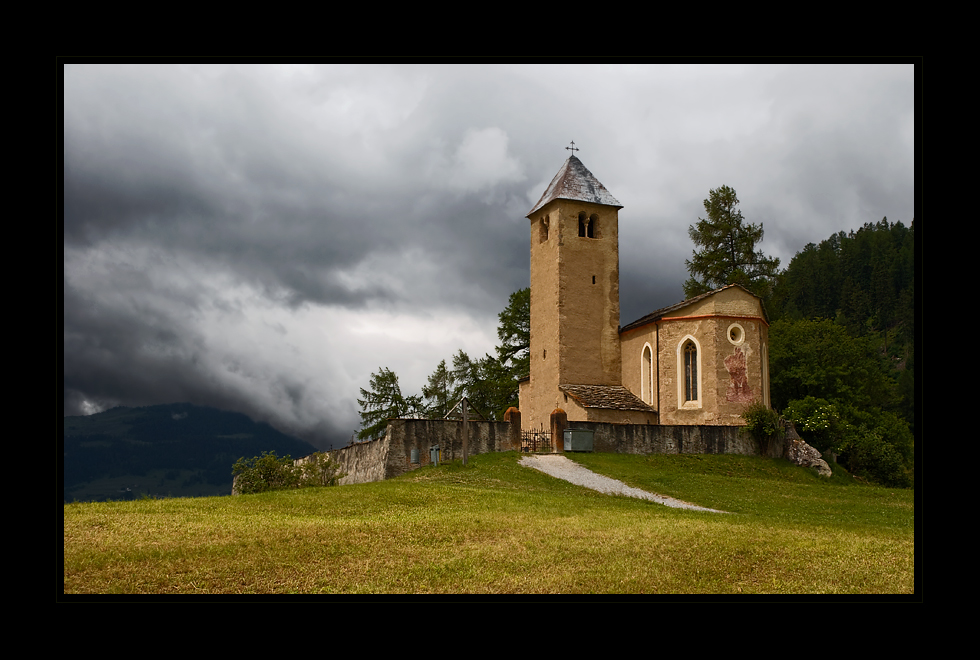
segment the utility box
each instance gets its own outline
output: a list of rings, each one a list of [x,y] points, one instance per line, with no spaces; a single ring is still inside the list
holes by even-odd
[[[594,432],[590,430],[578,429],[564,429],[564,451],[573,451],[590,452],[594,451]]]
[[[438,466],[439,462],[439,445],[435,445],[430,447],[430,460],[432,464]]]

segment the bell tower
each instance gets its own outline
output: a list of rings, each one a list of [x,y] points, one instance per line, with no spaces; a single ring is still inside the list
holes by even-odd
[[[526,428],[547,427],[551,411],[563,405],[561,385],[621,386],[622,370],[619,330],[620,313],[619,298],[618,211],[622,206],[574,154],[562,166],[540,199],[526,217],[530,220],[530,282],[531,286],[530,379],[521,386],[521,409]]]

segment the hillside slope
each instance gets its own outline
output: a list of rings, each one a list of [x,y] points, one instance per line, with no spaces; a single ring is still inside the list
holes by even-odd
[[[89,416],[64,417],[63,484],[65,501],[127,499],[146,494],[160,496],[191,496],[230,495],[232,480],[231,467],[238,458],[257,456],[266,451],[299,457],[315,452],[316,448],[306,442],[279,432],[267,424],[253,421],[243,414],[183,403],[134,408],[119,407]]]

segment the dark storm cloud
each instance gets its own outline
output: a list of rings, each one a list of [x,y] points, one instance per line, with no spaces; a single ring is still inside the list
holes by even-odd
[[[911,221],[912,142],[911,67],[281,66],[67,65],[64,78],[65,413],[76,414],[119,403],[126,405],[187,401],[239,410],[324,445],[348,437],[357,423],[356,392],[381,365],[396,370],[406,393],[416,392],[437,363],[462,347],[474,355],[493,350],[497,316],[513,291],[528,285],[528,211],[566,158],[570,139],[583,149],[578,156],[621,202],[621,304],[623,324],[681,299],[691,247],[686,228],[697,221],[710,187],[735,186],[747,221],[765,223],[764,250],[787,261],[807,243],[881,219]]]
[[[256,79],[258,74],[236,68],[218,72],[196,67],[97,67],[68,71],[66,81],[65,152],[65,239],[67,244],[92,244],[111,236],[122,236],[194,255],[196,260],[231,270],[243,280],[279,293],[287,301],[360,305],[370,298],[391,296],[382,286],[352,291],[338,283],[337,272],[354,266],[371,253],[417,246],[433,260],[452,260],[455,253],[467,253],[466,246],[501,242],[492,230],[501,227],[485,204],[474,203],[452,157],[453,143],[417,145],[412,152],[398,151],[377,153],[331,127],[292,126],[288,97],[280,107],[258,90],[275,86]],[[307,84],[323,96],[327,80]],[[495,198],[498,215],[503,200]],[[88,88],[75,78],[89,80]],[[425,179],[428,169],[435,181]]]

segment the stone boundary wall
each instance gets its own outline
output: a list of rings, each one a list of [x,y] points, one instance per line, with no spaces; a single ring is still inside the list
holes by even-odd
[[[385,437],[373,441],[355,444],[338,450],[327,452],[332,460],[339,464],[341,471],[347,475],[339,481],[340,485],[371,482],[389,479],[430,464],[430,447],[437,444],[440,448],[441,461],[461,460],[463,456],[462,421],[453,420],[393,419],[389,421]],[[492,452],[518,450],[520,446],[519,419],[516,425],[506,422],[468,421],[468,456]],[[411,463],[412,449],[418,449],[418,464]]]
[[[631,425],[591,422],[571,421],[566,428],[590,430],[594,432],[594,452],[642,454],[727,454],[756,455],[760,453],[756,441],[739,427],[731,426]],[[783,440],[775,440],[771,445],[766,455],[773,458],[783,457]]]
[[[462,421],[456,420],[390,419],[384,438],[327,452],[347,476],[338,481],[340,485],[382,481],[431,464],[430,447],[438,444],[443,462],[462,459]],[[593,430],[595,452],[642,454],[726,454],[759,455],[758,445],[749,435],[740,432],[741,427],[723,426],[687,426],[631,425],[596,422],[568,422],[568,428]],[[520,450],[520,422],[518,418],[511,422],[469,421],[468,455]],[[784,441],[776,440],[766,453],[770,457],[783,457]],[[411,463],[412,449],[418,449],[418,463]],[[563,446],[563,438],[558,438],[559,448]]]
[[[461,460],[463,456],[463,436],[462,422],[458,420],[438,420],[401,419],[390,421],[386,437],[389,441],[386,479],[430,464],[430,447],[437,444],[440,448],[441,461]],[[468,421],[468,456],[519,449],[519,433],[515,444],[512,435],[512,425],[507,422]],[[411,464],[411,452],[412,448],[419,449],[419,464]]]
[[[367,442],[357,443],[341,449],[325,452],[330,458],[340,466],[340,472],[346,475],[338,481],[338,485],[342,485],[380,481],[385,479],[385,465],[388,447],[386,439],[382,438]]]

